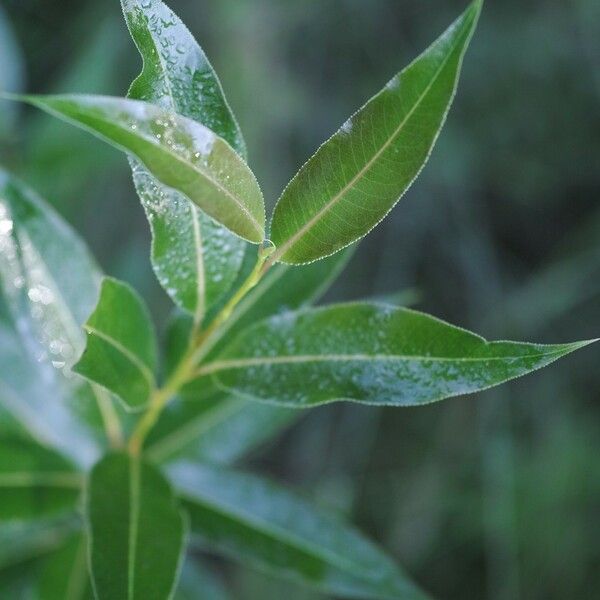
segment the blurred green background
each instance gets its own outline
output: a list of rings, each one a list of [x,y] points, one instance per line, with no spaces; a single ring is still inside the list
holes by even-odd
[[[367,238],[327,299],[390,296],[487,336],[555,343],[600,335],[600,2],[594,0],[488,1],[467,59],[456,103],[426,170],[389,217]],[[387,548],[426,589],[439,599],[592,599],[600,588],[600,353],[592,348],[519,382],[477,395],[417,409],[373,409],[342,405],[315,409],[283,436],[254,454],[248,466],[266,471],[321,503],[344,514]],[[360,105],[442,31],[466,3],[454,0],[170,0],[170,5],[197,36],[215,66],[247,139],[251,165],[261,182],[269,207],[302,162]],[[106,272],[134,283],[152,305],[158,322],[163,324],[170,302],[155,281],[149,265],[149,232],[123,156],[87,136],[41,114],[2,105],[0,161],[35,187],[85,236]],[[123,95],[141,66],[115,0],[0,0],[0,87],[38,92],[90,92]],[[319,596],[215,561],[237,600],[313,600]]]

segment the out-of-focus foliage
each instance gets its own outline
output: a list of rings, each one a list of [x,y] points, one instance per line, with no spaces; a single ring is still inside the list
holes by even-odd
[[[552,342],[583,338],[597,332],[599,320],[600,144],[600,6],[596,0],[569,2],[503,0],[488,2],[469,56],[458,103],[426,170],[399,207],[364,243],[330,298],[389,295],[408,288],[419,290],[418,307],[495,338],[524,338]],[[304,417],[286,438],[251,459],[328,506],[350,516],[394,554],[417,580],[426,580],[432,593],[443,598],[484,598],[491,600],[584,598],[600,586],[600,538],[593,526],[600,500],[600,427],[598,353],[593,350],[546,373],[485,394],[478,403],[469,397],[417,410],[374,409],[352,406],[323,407]],[[171,5],[196,34],[220,75],[246,136],[250,163],[262,182],[268,207],[272,206],[284,183],[325,138],[359,105],[465,6],[457,0],[341,0],[337,2],[256,0],[171,0]],[[149,236],[123,157],[75,130],[24,110],[8,144],[2,146],[2,162],[25,177],[85,234],[106,271],[135,283],[155,312],[163,314],[169,302],[153,278],[147,255]],[[115,3],[90,0],[4,0],[0,21],[9,23],[26,57],[27,92],[98,92],[123,94],[140,67]],[[237,568],[226,571],[235,599],[315,600],[318,596]]]

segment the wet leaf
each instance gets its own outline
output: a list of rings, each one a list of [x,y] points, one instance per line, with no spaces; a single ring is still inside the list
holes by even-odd
[[[43,518],[75,510],[77,501],[83,482],[80,474],[76,472],[72,464],[48,448],[23,439],[0,438],[0,521],[36,521]]]
[[[189,513],[192,533],[199,541],[220,552],[250,565],[297,582],[309,585],[328,593],[351,598],[390,599],[424,599],[425,597],[391,561],[383,552],[353,529],[337,519],[319,510],[272,483],[251,475],[190,463],[178,463],[169,470],[180,498]]]
[[[438,40],[405,69],[391,79],[388,84],[356,113],[327,141],[322,145],[289,183],[274,210],[271,229],[271,238],[278,248],[272,259],[292,264],[307,263],[330,255],[365,235],[384,218],[417,176],[427,160],[444,121],[455,93],[463,57],[476,25],[482,2],[476,0],[450,27]]]
[[[148,311],[142,299],[129,285],[112,278],[103,278],[100,295],[96,308],[84,325],[87,335],[87,343],[84,353],[73,368],[75,372],[100,385],[118,396],[130,408],[141,408],[147,403],[156,386],[155,375],[157,364],[157,345],[153,325]]]
[[[591,342],[548,345],[513,342],[489,342],[474,334],[424,314],[407,309],[366,303],[357,303],[307,310],[273,317],[245,331],[216,361],[201,368],[203,375],[214,374],[220,385],[252,399],[296,407],[307,407],[339,400],[346,400],[370,404],[403,406],[418,405],[483,390],[541,368]]]
[[[155,468],[140,459],[116,452],[105,457],[93,469],[90,476],[86,507],[89,529],[91,574],[97,600],[164,600],[171,597],[178,578],[185,542],[185,523],[169,484]]]
[[[101,389],[91,387],[81,379],[72,376],[71,367],[85,345],[85,337],[81,326],[94,307],[100,285],[100,271],[84,244],[66,222],[34,192],[10,174],[0,169],[0,285],[19,338],[11,350],[13,367],[2,365],[0,377],[8,381],[10,410],[24,426],[32,425],[35,433],[46,429],[59,449],[79,463],[88,465],[95,460],[98,450],[95,439],[101,426],[100,410],[106,410],[114,421],[111,400]],[[39,393],[29,393],[37,380]],[[15,395],[25,400],[21,402],[10,401]]]
[[[136,189],[148,216],[153,231],[152,262],[158,279],[175,302],[192,314],[197,325],[201,322],[207,310],[230,288],[236,277],[243,258],[245,243],[222,226],[205,215],[183,195],[160,184],[142,164],[131,159]],[[239,127],[227,102],[216,74],[203,51],[180,19],[161,0],[122,0],[122,6],[130,32],[144,61],[142,72],[131,86],[127,97],[146,101],[194,120],[209,128],[229,143],[245,159],[245,146]]]
[[[254,175],[229,144],[205,126],[157,106],[141,101],[102,96],[82,95],[63,95],[59,96],[26,96],[21,99],[59,118],[87,130],[139,160],[160,183],[185,195],[207,214],[242,238],[257,243],[263,240],[265,219],[263,197]]]

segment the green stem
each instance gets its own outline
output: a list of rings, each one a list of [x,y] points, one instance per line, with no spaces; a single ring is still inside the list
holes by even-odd
[[[272,244],[264,242],[259,248],[257,263],[252,271],[240,287],[214,319],[207,329],[194,336],[188,350],[182,358],[177,368],[163,387],[159,388],[153,393],[147,410],[138,422],[129,440],[128,447],[130,453],[135,456],[140,454],[146,437],[158,420],[164,408],[169,401],[187,381],[194,377],[196,365],[206,354],[205,346],[215,332],[227,321],[238,304],[257,284],[266,271],[265,261],[273,250]]]

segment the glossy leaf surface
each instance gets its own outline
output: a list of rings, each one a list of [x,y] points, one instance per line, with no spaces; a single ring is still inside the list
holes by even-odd
[[[390,80],[388,84],[356,113],[311,157],[285,189],[274,211],[271,229],[271,238],[278,248],[272,259],[293,264],[310,262],[331,254],[363,236],[385,217],[417,176],[425,163],[442,126],[455,93],[463,57],[476,25],[481,7],[481,0],[477,0],[450,27],[441,37],[410,65]]]
[[[245,243],[222,226],[205,215],[183,195],[160,184],[144,166],[137,161],[131,160],[135,186],[149,219],[153,234],[152,260],[154,269],[161,284],[177,304],[194,315],[196,324],[200,323],[205,313],[232,284],[235,279],[243,258]],[[130,32],[144,61],[142,72],[130,87],[128,97],[149,102],[203,124],[228,142],[245,159],[245,145],[239,128],[225,98],[217,76],[201,48],[179,18],[161,0],[122,0],[122,6]]]
[[[201,465],[178,463],[169,471],[190,517],[192,533],[209,546],[248,564],[317,588],[329,593],[351,598],[394,599],[421,599],[425,597],[403,574],[384,553],[354,530],[336,519],[314,508],[287,491],[265,480],[249,475]]]
[[[69,462],[46,447],[21,439],[9,439],[0,439],[0,521],[12,521],[35,520],[75,509],[82,483],[81,477]]]
[[[6,396],[12,407],[11,411],[22,423],[32,425],[35,431],[46,430],[45,439],[50,439],[77,462],[88,465],[96,458],[98,450],[94,439],[99,420],[96,402],[110,410],[110,400],[103,391],[91,388],[82,380],[71,375],[71,367],[86,343],[81,326],[94,307],[100,283],[100,272],[85,246],[77,235],[59,215],[28,187],[0,168],[0,285],[19,337],[12,349],[12,367],[0,374],[8,383]],[[24,398],[24,403],[10,402],[16,397]],[[37,392],[19,393],[30,388]]]
[[[93,469],[90,476],[86,507],[90,539],[90,561],[93,584],[97,600],[164,600],[170,597],[176,585],[184,548],[185,528],[184,520],[168,483],[154,467],[128,455],[119,453],[106,456]]]
[[[263,240],[265,216],[262,193],[251,170],[226,141],[201,124],[146,102],[104,96],[64,95],[60,96],[26,96],[23,100],[75,125],[83,128],[138,159],[160,183],[185,195],[207,214],[242,238],[257,243]]]
[[[157,366],[157,345],[153,326],[148,310],[140,297],[129,285],[111,278],[105,278],[102,283],[100,295],[96,308],[84,325],[87,335],[87,344],[83,354],[72,370],[111,391],[123,400],[129,408],[138,408],[146,404],[155,388],[154,374]]]
[[[247,330],[213,363],[203,367],[204,374],[215,373],[220,384],[250,398],[291,406],[304,407],[340,400],[346,400],[372,404],[406,406],[423,404],[454,396],[480,391],[543,367],[590,342],[552,345],[530,344],[514,342],[489,342],[474,334],[424,314],[407,309],[366,303],[356,303],[290,313],[271,318]]]

